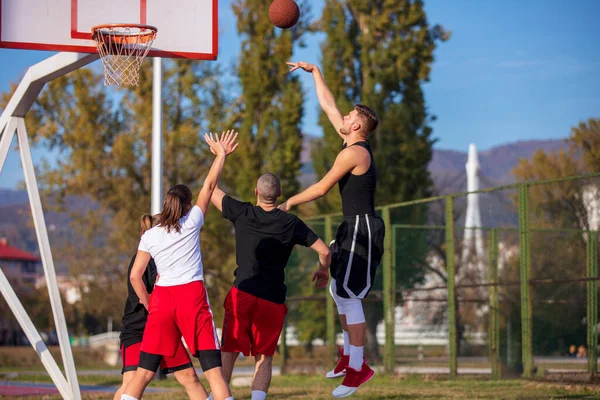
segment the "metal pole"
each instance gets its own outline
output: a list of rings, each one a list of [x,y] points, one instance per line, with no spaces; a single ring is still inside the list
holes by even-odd
[[[383,302],[385,327],[384,361],[385,371],[393,374],[395,365],[394,333],[395,323],[395,285],[393,281],[392,258],[392,227],[389,207],[384,207],[382,211],[382,218],[384,222],[387,234],[384,239],[383,270]]]
[[[489,356],[492,372],[492,376],[495,380],[501,377],[500,346],[499,306],[498,291],[498,287],[493,285],[488,288],[489,292],[489,299],[490,319],[488,339],[489,352]],[[498,283],[498,232],[496,228],[492,228],[488,233],[488,279],[490,283]]]
[[[32,212],[33,219],[46,279],[52,311],[53,311],[55,324],[67,380],[70,386],[72,399],[77,400],[81,398],[65,317],[59,290],[47,231],[38,187],[27,134],[23,118],[17,118],[17,133],[24,175]]]
[[[151,196],[151,211],[152,215],[160,213],[163,193],[162,184],[162,60],[158,57],[153,57],[153,105],[152,128],[152,163]]]
[[[597,330],[598,320],[597,310],[598,288],[597,279],[587,281],[587,322],[588,371],[592,378],[598,373],[597,356],[597,348],[598,334]],[[597,265],[598,252],[597,251],[597,233],[593,231],[587,231],[587,259],[586,272],[588,278],[595,278],[598,276]]]
[[[0,127],[0,133],[2,133],[2,136],[0,136],[0,174],[2,170],[6,160],[17,126],[17,119],[11,118],[6,126]]]
[[[446,265],[447,279],[448,313],[448,328],[449,362],[449,372],[451,377],[456,377],[457,373],[457,348],[456,315],[455,292],[455,245],[454,240],[455,232],[454,228],[453,209],[454,200],[452,196],[446,196],[445,201],[445,225]]]
[[[70,398],[71,394],[71,390],[59,367],[43,341],[34,325],[3,272],[0,268],[0,289],[9,307],[15,316],[32,346],[38,355],[43,364],[60,393],[63,398]]]
[[[336,354],[336,343],[335,320],[335,313],[336,315],[333,299],[330,295],[326,295],[326,328],[327,341],[329,357],[333,360],[335,360]],[[330,216],[325,216],[325,228],[324,235],[325,243],[330,244],[333,239],[332,230],[332,221]]]
[[[521,333],[523,373],[523,377],[528,378],[532,377],[533,368],[532,345],[532,334],[531,330],[532,320],[532,306],[530,296],[530,287],[529,283],[531,262],[530,255],[529,221],[528,204],[528,183],[519,184],[518,192],[519,212],[520,256],[521,303]]]

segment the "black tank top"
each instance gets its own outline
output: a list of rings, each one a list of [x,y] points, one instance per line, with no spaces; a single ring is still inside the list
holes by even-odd
[[[349,171],[339,182],[339,187],[342,203],[343,215],[347,217],[352,217],[358,215],[371,214],[375,214],[375,208],[374,201],[376,186],[376,168],[371,149],[368,142],[363,141],[355,143],[350,146],[359,146],[365,148],[369,153],[371,161],[369,168],[363,175],[354,175]]]

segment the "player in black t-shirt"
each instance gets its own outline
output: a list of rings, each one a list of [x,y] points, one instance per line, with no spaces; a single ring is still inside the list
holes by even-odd
[[[223,217],[231,221],[235,229],[237,266],[234,284],[224,302],[225,313],[222,334],[222,347],[223,373],[226,380],[230,380],[234,364],[240,352],[247,356],[251,354],[256,358],[255,371],[252,387],[252,400],[264,400],[270,383],[272,366],[272,358],[282,331],[287,310],[285,303],[286,294],[285,275],[284,271],[294,246],[299,245],[312,248],[319,256],[319,269],[314,272],[312,280],[319,289],[325,287],[329,278],[330,252],[328,247],[300,218],[277,209],[276,200],[281,195],[280,182],[274,174],[266,173],[259,177],[255,191],[257,198],[256,206],[246,202],[241,202],[227,195],[217,187],[211,198],[212,204],[222,212]]]
[[[122,320],[122,328],[120,336],[120,343],[123,379],[122,384],[114,396],[113,400],[120,400],[122,392],[133,377],[138,367],[142,339],[148,316],[148,311],[140,302],[130,282],[130,275],[135,259],[135,254],[130,262],[127,275],[128,293]],[[205,400],[207,396],[206,392],[199,380],[187,351],[181,342],[173,357],[163,357],[160,367],[165,374],[173,373],[178,382],[184,386],[190,398],[196,400]],[[157,277],[157,270],[153,259],[151,258],[142,278],[148,293],[152,293]],[[140,221],[140,235],[153,226],[154,222],[152,216],[145,214]]]
[[[338,228],[335,239],[330,245],[332,254],[331,273],[332,277],[330,292],[336,304],[344,335],[344,352],[334,369],[326,374],[327,378],[344,377],[343,383],[332,392],[333,397],[340,398],[351,396],[363,384],[372,378],[374,372],[364,360],[364,341],[366,330],[366,325],[362,301],[368,294],[375,279],[377,268],[381,261],[384,249],[385,224],[375,211],[375,198],[377,174],[374,158],[368,140],[378,125],[378,118],[374,111],[366,106],[358,104],[344,117],[336,105],[334,96],[328,88],[318,67],[304,62],[297,63],[287,62],[292,67],[290,72],[301,69],[312,74],[319,102],[339,136],[343,139],[343,148],[336,158],[331,168],[321,180],[300,193],[288,199],[280,208],[286,211],[297,205],[318,199],[326,194],[338,183],[340,191],[344,220]]]

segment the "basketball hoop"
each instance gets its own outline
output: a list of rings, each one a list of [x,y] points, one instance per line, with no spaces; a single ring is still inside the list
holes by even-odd
[[[139,70],[142,62],[148,53],[156,36],[157,28],[148,25],[132,24],[106,24],[92,27],[92,38],[96,43],[99,55],[104,67],[105,79],[104,86],[114,84],[124,86],[139,86]]]

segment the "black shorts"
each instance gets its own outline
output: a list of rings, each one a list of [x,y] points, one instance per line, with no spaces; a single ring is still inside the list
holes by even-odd
[[[374,281],[377,269],[383,256],[384,248],[385,224],[379,216],[366,214],[353,217],[344,217],[344,220],[338,228],[335,240],[330,246],[332,257],[330,272],[332,277],[336,282],[336,295],[345,298],[365,298],[368,294]]]

